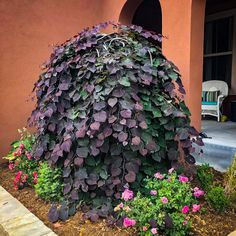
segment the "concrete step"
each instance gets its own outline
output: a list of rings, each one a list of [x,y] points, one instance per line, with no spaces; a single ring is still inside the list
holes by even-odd
[[[0,185],[0,235],[3,236],[58,236],[39,219],[33,214],[16,199],[2,187]]]

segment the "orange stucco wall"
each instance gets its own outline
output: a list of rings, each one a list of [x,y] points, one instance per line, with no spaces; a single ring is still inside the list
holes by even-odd
[[[50,54],[52,44],[60,43],[71,37],[85,27],[109,20],[118,21],[126,0],[43,0],[38,1],[30,0],[0,0],[0,20],[1,24],[0,31],[0,128],[0,156],[5,155],[9,149],[9,143],[18,136],[16,129],[26,125],[26,121],[30,114],[34,104],[31,100],[27,101],[31,96],[31,91],[34,83],[38,78],[40,71],[40,64],[46,60]],[[164,54],[174,62],[180,69],[186,89],[194,95],[187,96],[187,102],[191,109],[193,116],[193,122],[199,129],[200,125],[200,103],[198,104],[199,98],[195,99],[191,97],[200,94],[200,90],[201,82],[192,82],[197,79],[201,80],[203,32],[204,0],[161,0],[163,20],[163,34],[169,37],[163,43],[163,48]],[[130,17],[134,13],[133,8],[129,6],[131,10],[125,13],[126,21],[130,11]],[[139,1],[134,0],[130,0],[136,8]],[[196,5],[191,2],[197,2]]]
[[[0,3],[0,62],[0,156],[5,155],[9,149],[9,144],[18,136],[17,129],[26,125],[27,118],[30,116],[33,105],[32,101],[26,101],[30,98],[34,82],[37,80],[40,72],[40,66],[49,56],[52,48],[51,45],[62,42],[79,32],[82,28],[96,24],[103,21],[112,20],[118,21],[120,10],[126,0],[116,2],[119,4],[114,4],[114,1],[108,0],[42,0],[38,1],[30,0],[1,0]]]

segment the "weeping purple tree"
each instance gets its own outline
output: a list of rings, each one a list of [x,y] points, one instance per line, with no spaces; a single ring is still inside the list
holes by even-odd
[[[190,126],[190,113],[183,100],[184,90],[177,67],[164,57],[157,43],[162,37],[136,26],[113,25],[117,32],[110,34],[102,34],[100,30],[107,27],[108,23],[103,23],[90,29],[86,29],[63,44],[55,47],[51,56],[35,86],[37,101],[36,107],[32,114],[31,121],[37,126],[36,141],[34,149],[34,156],[36,160],[46,160],[50,165],[62,168],[63,172],[64,188],[63,192],[65,200],[59,209],[54,205],[49,212],[49,218],[55,222],[59,216],[62,220],[75,213],[77,201],[81,201],[93,208],[88,214],[93,221],[99,216],[106,217],[112,208],[112,204],[120,197],[125,185],[129,185],[133,190],[137,190],[145,177],[152,176],[155,171],[177,164],[181,149],[185,155],[185,159],[190,163],[194,163],[194,159],[190,154],[193,150],[192,145],[193,141],[201,145],[201,140],[194,128]]]

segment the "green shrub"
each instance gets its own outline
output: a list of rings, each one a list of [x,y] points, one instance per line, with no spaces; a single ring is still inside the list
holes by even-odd
[[[215,186],[211,188],[207,194],[206,198],[211,207],[220,212],[224,211],[229,205],[229,200],[224,191],[224,188],[220,186]]]
[[[209,164],[202,164],[202,165],[197,167],[197,178],[200,183],[200,186],[205,190],[209,190],[211,187],[213,183],[214,175],[212,172],[211,168],[210,168]]]
[[[115,209],[122,218],[124,227],[135,227],[139,234],[140,235],[147,235],[145,236],[156,234],[157,231],[159,235],[166,235],[177,236],[188,235],[191,224],[191,220],[189,214],[191,211],[196,212],[200,210],[200,206],[197,199],[194,198],[193,191],[187,177],[183,176],[179,176],[179,178],[175,172],[167,176],[156,173],[154,178],[145,180],[147,183],[145,189],[147,194],[141,194],[139,191],[136,198],[131,190],[127,189],[123,192],[122,197],[124,201],[118,205]]]
[[[225,191],[226,193],[235,204],[236,202],[236,154],[235,157],[231,165],[228,169],[225,175]]]
[[[61,169],[57,168],[51,168],[48,164],[47,162],[42,162],[39,169],[38,174],[38,181],[36,185],[35,186],[35,192],[43,199],[47,201],[54,201],[52,202],[60,201],[62,198],[62,191],[63,187],[62,180],[62,173]]]

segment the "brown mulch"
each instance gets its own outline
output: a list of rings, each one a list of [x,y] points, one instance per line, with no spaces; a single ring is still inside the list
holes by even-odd
[[[36,196],[34,190],[28,187],[18,191],[14,190],[13,185],[14,174],[7,169],[7,164],[0,164],[0,183],[3,187],[23,204],[27,208],[40,219],[49,227],[56,233],[60,236],[125,236],[136,235],[125,230],[114,227],[108,227],[105,221],[100,221],[97,223],[91,223],[88,221],[82,221],[82,212],[77,212],[74,216],[70,217],[66,222],[59,222],[54,224],[48,221],[47,215],[50,205],[41,199]],[[191,235],[202,236],[226,236],[232,231],[236,230],[236,212],[232,209],[224,213],[217,213],[210,208],[204,201],[203,204],[205,210],[200,214],[192,216],[193,226],[193,231]],[[220,172],[215,172],[217,182],[221,182],[223,180],[223,176]]]

